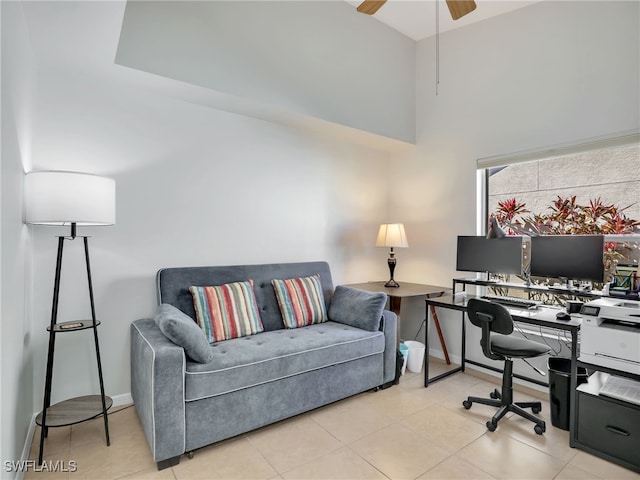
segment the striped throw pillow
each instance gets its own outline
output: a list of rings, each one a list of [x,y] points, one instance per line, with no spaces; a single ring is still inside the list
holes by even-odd
[[[191,286],[189,289],[193,297],[197,323],[204,332],[209,343],[256,334],[264,330],[258,309],[252,280],[216,286]]]
[[[319,275],[309,276],[310,277],[288,279],[284,280],[273,279],[272,282],[283,319],[286,328],[295,328],[327,321],[327,314]]]

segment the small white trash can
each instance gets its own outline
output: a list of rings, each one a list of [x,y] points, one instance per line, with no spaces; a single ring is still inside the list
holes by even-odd
[[[408,346],[404,343],[400,343],[399,348],[399,349],[403,356],[403,364],[401,370],[401,374],[404,375],[406,369],[408,356],[409,354],[409,350]]]
[[[414,341],[405,341],[404,343],[409,349],[409,353],[407,363],[407,367],[410,372],[416,373],[420,373],[422,370],[424,360],[425,350],[425,346],[422,342]]]

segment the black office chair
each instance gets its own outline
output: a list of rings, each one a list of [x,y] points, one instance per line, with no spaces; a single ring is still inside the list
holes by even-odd
[[[468,397],[463,403],[464,409],[470,409],[473,403],[499,407],[498,411],[486,424],[489,431],[495,431],[499,420],[508,412],[513,412],[535,423],[534,429],[537,434],[545,433],[546,425],[544,421],[524,410],[524,408],[531,408],[533,413],[538,414],[542,409],[541,402],[513,402],[513,358],[530,358],[546,354],[551,350],[545,345],[533,341],[509,335],[513,332],[513,320],[508,311],[501,305],[484,300],[472,298],[468,300],[467,309],[469,318],[472,324],[482,329],[481,345],[485,356],[494,360],[504,360],[504,367],[501,393],[496,390],[490,394],[490,399],[474,397]]]

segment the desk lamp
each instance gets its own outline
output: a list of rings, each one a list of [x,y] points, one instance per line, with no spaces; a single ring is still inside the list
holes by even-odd
[[[62,406],[79,400],[74,398],[51,407],[51,391],[56,333],[68,332],[93,328],[101,396],[86,409],[90,411],[87,418],[92,418],[102,414],[104,418],[106,441],[109,446],[107,411],[112,402],[110,398],[105,397],[97,331],[97,327],[100,323],[96,319],[89,258],[88,237],[83,236],[91,313],[91,321],[71,321],[59,323],[57,318],[64,242],[76,240],[76,226],[114,225],[115,221],[115,180],[108,178],[84,173],[57,171],[41,171],[28,173],[25,178],[26,223],[38,225],[70,226],[70,236],[58,236],[58,245],[53,297],[49,335],[49,343],[43,409],[35,422],[42,426],[38,465],[42,464],[44,441],[49,426],[61,426],[65,424],[53,413],[58,405]],[[69,420],[69,424],[82,420],[74,419]],[[51,421],[46,415],[51,410]]]
[[[408,247],[407,237],[405,232],[404,225],[400,223],[394,224],[381,224],[376,241],[376,246],[383,247],[390,247],[390,254],[388,259],[388,263],[390,274],[390,280],[384,286],[388,287],[396,288],[400,286],[394,279],[394,272],[396,264],[396,260],[394,251],[394,247],[401,248]]]

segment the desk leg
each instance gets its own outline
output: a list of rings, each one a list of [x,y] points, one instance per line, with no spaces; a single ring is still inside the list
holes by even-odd
[[[424,379],[424,385],[426,389],[429,384],[458,372],[464,371],[465,363],[465,346],[466,334],[464,318],[464,312],[462,312],[462,342],[461,346],[462,350],[462,359],[461,366],[457,367],[435,376],[432,378],[429,377],[429,357],[428,353],[429,337],[429,317],[430,313],[434,313],[434,306],[429,304],[427,299],[426,304],[426,308],[425,341],[425,349],[426,347],[424,370],[425,368]]]
[[[461,342],[461,371],[463,372],[465,371],[466,351],[466,331],[465,312],[462,312],[461,317],[462,315],[461,326],[462,335]]]
[[[429,384],[429,343],[428,339],[429,335],[428,336],[429,324],[429,318],[430,312],[433,306],[426,304],[425,321],[425,351],[424,370],[425,370],[424,377],[424,387],[427,388]]]
[[[431,304],[430,309],[439,338],[440,342],[445,358],[446,364],[449,365],[451,364],[446,344],[443,335],[438,317],[434,306]],[[438,295],[441,296],[442,294]],[[428,322],[428,317],[427,320]]]
[[[389,298],[390,306],[390,310],[397,315],[401,314],[400,313],[401,301],[401,297],[397,297],[391,296]]]
[[[575,447],[576,439],[576,400],[577,378],[577,345],[578,341],[577,334],[577,329],[571,329],[571,364],[570,387],[570,410],[569,408],[570,416],[570,447]]]
[[[396,314],[397,318],[397,323],[396,348],[400,348],[399,347],[401,340],[401,334],[400,315],[401,301],[401,297],[389,296],[389,308],[392,312]]]

